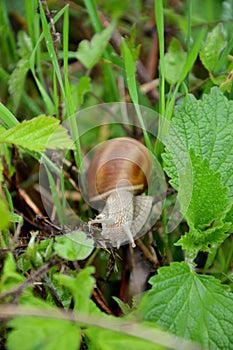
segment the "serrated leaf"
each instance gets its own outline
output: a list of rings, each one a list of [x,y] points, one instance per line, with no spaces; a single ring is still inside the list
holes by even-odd
[[[200,53],[200,58],[203,64],[208,71],[213,71],[218,62],[220,53],[223,48],[224,48],[225,44],[223,32],[223,27],[222,23],[219,23],[207,36],[206,40],[203,44]]]
[[[10,350],[18,350],[22,349],[27,350],[37,349],[50,350],[68,350],[78,350],[81,342],[81,336],[80,329],[78,325],[69,321],[62,320],[50,319],[38,317],[19,317],[14,319],[9,322],[9,326],[13,328],[8,337],[7,342],[7,348]]]
[[[180,174],[185,172],[185,168],[189,159],[189,153],[191,149],[203,160],[208,159],[210,169],[220,174],[222,185],[227,187],[227,191],[228,202],[231,203],[233,199],[233,101],[228,101],[218,88],[214,87],[208,95],[204,94],[201,100],[197,100],[193,95],[188,95],[183,106],[176,106],[171,123],[170,135],[164,141],[167,148],[167,152],[165,156],[166,166],[165,170],[171,178],[171,182],[177,190],[179,186],[179,178]],[[213,192],[216,184],[212,183]]]
[[[169,83],[173,85],[177,83],[179,80],[186,61],[186,54],[183,50],[179,42],[176,38],[173,38],[170,43],[168,48],[168,52],[165,54],[164,61],[164,72],[165,78]]]
[[[0,142],[9,143],[15,144],[16,146],[21,147],[28,149],[32,151],[43,151],[47,148],[55,149],[56,148],[74,148],[73,142],[66,132],[68,131],[60,125],[58,120],[54,118],[49,116],[42,115],[32,119],[21,123],[1,133],[0,138]]]
[[[114,29],[114,24],[110,24],[106,29],[99,33],[96,33],[93,37],[91,41],[85,40],[81,41],[81,42],[78,47],[77,54],[76,52],[77,59],[79,59],[86,68],[91,69],[98,62],[102,55],[111,37],[113,29]]]
[[[221,182],[221,175],[210,168],[209,163],[207,159],[202,160],[200,157],[196,156],[194,152],[190,151],[190,156],[192,167],[192,173],[189,168],[185,173],[181,175],[178,197],[181,207],[181,211],[185,216],[188,224],[201,229],[206,227],[213,223],[213,221],[220,217],[227,209],[227,189]],[[188,192],[190,195],[190,203],[186,202],[189,197]]]
[[[166,348],[159,345],[154,344],[148,341],[135,337],[129,336],[119,332],[115,332],[104,329],[91,327],[85,330],[85,334],[87,337],[88,349],[93,350],[117,350],[121,349],[134,350],[150,349],[151,350],[161,350]]]
[[[187,251],[188,254],[196,254],[200,251],[209,252],[213,252],[228,236],[231,230],[232,224],[228,222],[227,223],[219,222],[216,226],[208,228],[203,230],[196,228],[191,225],[190,226],[189,232],[184,235],[177,241],[175,245],[181,245],[183,249]]]
[[[233,296],[228,286],[221,285],[219,281],[211,276],[203,275],[199,275],[192,270],[185,262],[180,263],[173,263],[168,267],[163,267],[158,270],[158,275],[151,278],[152,289],[146,293],[137,312],[145,321],[154,322],[166,330],[184,338],[199,342],[205,349],[216,350],[220,350],[231,349],[233,342],[233,335],[232,331],[233,323]]]
[[[86,237],[88,236],[83,232],[81,231],[76,231],[61,237],[56,237],[56,243],[54,244],[54,248],[57,254],[61,257],[65,259],[73,261],[86,259],[91,253],[94,248],[94,241],[91,239]]]

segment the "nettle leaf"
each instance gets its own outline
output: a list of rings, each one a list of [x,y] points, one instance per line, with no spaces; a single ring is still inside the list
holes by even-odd
[[[73,142],[67,133],[67,130],[60,125],[58,120],[50,116],[41,115],[41,116],[32,119],[21,123],[3,132],[1,129],[0,138],[0,143],[9,143],[14,144],[19,147],[23,147],[32,151],[43,151],[47,148],[55,149],[56,148],[62,149],[63,148],[67,148],[72,149],[74,146]]]
[[[192,163],[192,172],[191,174],[190,169],[181,176],[181,184],[179,190],[178,198],[181,206],[181,211],[186,217],[188,224],[192,224],[198,228],[204,228],[210,225],[217,218],[222,215],[222,213],[226,211],[228,201],[227,198],[227,189],[221,182],[221,175],[211,169],[210,170],[208,159],[203,160],[192,152],[191,151],[190,156]],[[190,203],[187,203],[187,193],[191,192],[191,198]],[[214,185],[214,192],[213,189],[213,183]]]
[[[203,160],[207,159],[209,163],[209,167],[215,172],[220,174],[222,185],[227,186],[227,197],[230,204],[233,199],[233,101],[228,101],[217,87],[213,87],[208,95],[204,94],[202,100],[196,100],[193,95],[188,95],[183,106],[176,106],[172,120],[169,136],[164,142],[167,148],[165,157],[166,165],[165,169],[167,173],[171,178],[172,185],[177,189],[179,188],[179,176],[186,171],[185,167],[190,159],[189,153],[191,149],[197,155]],[[212,183],[213,191],[216,183]]]
[[[192,163],[192,172],[189,166],[187,170],[180,178],[180,186],[178,196],[181,209],[181,213],[185,216],[190,229],[189,233],[182,237],[175,245],[182,245],[183,249],[197,253],[199,250],[208,251],[212,248],[222,243],[228,235],[224,234],[231,229],[231,223],[222,223],[228,209],[227,188],[221,184],[221,178],[220,174],[213,171],[209,166],[209,162],[198,157],[191,151],[190,156]],[[213,183],[214,185],[214,192],[213,189]]]
[[[220,53],[221,53],[221,50],[225,47],[226,43],[224,40],[223,30],[223,26],[220,22],[207,36],[206,40],[203,44],[200,53],[200,58],[203,64],[208,71],[213,71],[218,62]]]
[[[81,41],[81,42],[78,47],[78,49],[76,55],[77,59],[81,61],[84,66],[88,69],[91,69],[98,62],[102,55],[111,37],[113,29],[114,29],[114,24],[110,24],[106,29],[99,33],[96,33],[91,40],[92,41],[85,40]]]
[[[54,248],[57,254],[61,257],[65,259],[73,261],[76,260],[81,260],[85,259],[90,255],[94,248],[94,241],[91,239],[86,237],[88,236],[83,232],[81,231],[76,231],[60,237],[56,237],[56,243],[54,244]]]
[[[206,349],[216,350],[221,349],[231,349],[233,342],[233,296],[228,286],[221,285],[220,281],[211,276],[197,274],[184,262],[180,263],[173,263],[168,267],[163,267],[158,270],[158,275],[151,278],[152,289],[145,294],[138,309],[138,314],[146,321],[155,323],[168,331],[180,336],[200,343]]]
[[[164,70],[165,78],[169,83],[173,85],[177,83],[179,80],[185,64],[187,55],[183,50],[179,42],[176,38],[173,38],[170,43],[168,48],[168,52],[165,54],[164,61]]]
[[[79,326],[75,323],[69,321],[52,319],[45,318],[39,317],[17,317],[9,322],[9,326],[13,328],[13,331],[10,332],[7,341],[7,349],[12,350],[20,349],[29,350],[35,349],[52,350],[56,349],[59,350],[78,350],[81,343],[81,334]]]

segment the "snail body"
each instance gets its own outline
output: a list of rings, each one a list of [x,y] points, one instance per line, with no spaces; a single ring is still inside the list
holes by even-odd
[[[102,223],[102,236],[114,246],[118,247],[125,242],[130,241],[135,247],[134,238],[144,225],[148,219],[152,206],[152,197],[140,194],[147,188],[152,169],[152,165],[149,153],[146,147],[138,141],[132,138],[126,137],[122,137],[107,141],[100,147],[94,155],[87,172],[87,180],[88,194],[90,202],[101,200],[105,200],[105,206],[101,212],[91,223]]]

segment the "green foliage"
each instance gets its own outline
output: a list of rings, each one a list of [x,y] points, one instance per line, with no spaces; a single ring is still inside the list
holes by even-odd
[[[223,26],[220,22],[210,33],[209,32],[206,39],[203,43],[200,53],[200,58],[203,64],[209,72],[212,72],[215,68],[218,62],[220,54],[226,43],[224,40],[223,30]]]
[[[42,115],[29,121],[25,121],[5,131],[2,127],[0,130],[0,142],[13,144],[19,147],[22,147],[32,151],[36,151],[38,152],[43,151],[47,148],[73,148],[73,141],[69,137],[66,130],[61,126],[59,125],[59,121],[52,117]]]
[[[232,294],[227,286],[221,285],[219,281],[211,276],[203,275],[199,275],[192,270],[186,263],[172,263],[171,266],[159,269],[158,275],[151,278],[152,289],[147,292],[139,306],[138,313],[145,321],[154,322],[165,329],[185,338],[191,339],[200,343],[206,349],[230,349],[233,342],[232,328],[233,324],[232,314],[233,306],[233,298]]]
[[[114,28],[114,23],[113,23],[100,33],[96,33],[93,37],[91,41],[84,40],[79,44],[78,49],[76,55],[77,59],[79,59],[86,68],[91,69],[98,62],[102,55],[107,45],[109,40],[111,37],[112,32]]]
[[[56,240],[56,244],[55,242],[54,248],[58,255],[65,259],[73,261],[76,260],[82,260],[87,258],[91,253],[93,249],[94,241],[91,239],[87,238],[85,233],[83,232],[73,232],[71,233],[61,237],[57,237]]]
[[[175,109],[175,113],[171,125],[171,138],[167,139],[167,153],[164,159],[166,160],[166,170],[171,178],[171,182],[175,188],[179,189],[178,197],[180,202],[182,215],[184,215],[190,228],[188,236],[183,237],[179,242],[185,250],[196,253],[200,250],[208,251],[210,247],[215,247],[221,243],[226,237],[225,233],[231,231],[232,223],[225,220],[226,214],[231,207],[233,196],[233,192],[231,176],[233,170],[232,155],[231,150],[233,146],[231,124],[229,126],[229,121],[233,116],[233,105],[231,101],[227,101],[221,92],[217,88],[213,88],[210,95],[204,95],[202,100],[197,100],[191,95],[187,97],[184,106],[179,106]]]
[[[183,50],[178,40],[174,38],[171,41],[169,46],[168,51],[165,55],[164,60],[164,69],[165,79],[172,85],[176,84],[179,80],[184,67],[184,66],[186,59],[186,54]]]
[[[69,321],[61,320],[40,318],[30,317],[19,317],[9,322],[9,326],[15,330],[9,334],[7,342],[7,346],[9,350],[23,349],[28,350],[36,349],[55,350],[55,349],[64,350],[68,349],[75,350],[79,348],[81,341],[81,337],[80,330],[79,326]],[[25,333],[27,335],[25,338]]]
[[[62,7],[60,2],[48,1],[0,1],[0,77],[1,81],[0,104],[0,190],[4,197],[0,202],[0,274],[0,300],[1,328],[0,347],[15,349],[99,349],[103,350],[127,348],[132,349],[232,349],[233,306],[232,291],[233,286],[232,269],[233,248],[230,234],[233,229],[233,103],[232,74],[233,70],[232,1],[177,1],[171,7],[169,1],[155,0],[154,4],[140,0],[126,2],[87,0]],[[77,179],[82,158],[92,147],[109,138],[126,135],[142,139],[142,132],[147,148],[154,152],[170,179],[170,184],[177,193],[171,196],[168,191],[161,217],[153,228],[150,237],[137,242],[141,250],[132,250],[125,247],[119,250],[97,249],[88,234],[87,220],[94,214],[80,196]],[[141,127],[130,128],[115,124],[114,129],[107,123],[97,127],[92,125],[94,117],[104,123],[102,116],[87,116],[84,122],[85,135],[74,118],[80,109],[114,101],[133,102],[135,111],[135,123]],[[159,126],[157,142],[146,128],[139,103],[147,108],[160,113],[170,127],[168,135],[163,134],[163,122]],[[171,208],[177,198],[183,221],[167,235],[168,222],[178,207]],[[38,185],[39,161],[43,163],[50,193]],[[150,281],[152,288],[140,296],[134,287],[142,280],[139,290],[145,292],[148,275],[156,272]],[[63,232],[70,232],[68,210],[75,212],[75,232],[62,235]],[[63,167],[58,169],[55,157],[59,153],[65,156]],[[72,139],[60,124],[67,119]],[[49,149],[55,149],[53,162],[48,157]],[[111,114],[116,113],[115,105],[106,105]],[[122,112],[131,111],[122,103]],[[38,190],[39,186],[44,199],[42,204]],[[124,313],[123,317],[112,316]],[[154,120],[150,121],[154,131]]]

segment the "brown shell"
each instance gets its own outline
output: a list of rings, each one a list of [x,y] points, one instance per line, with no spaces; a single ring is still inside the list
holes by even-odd
[[[133,186],[135,193],[142,193],[147,187],[152,168],[152,165],[149,153],[146,147],[142,143],[132,138],[122,137],[120,138],[112,139],[106,142],[98,149],[94,155],[87,172],[87,180],[88,196],[90,200],[97,196],[102,195],[101,197],[107,196],[110,191],[120,187]]]

